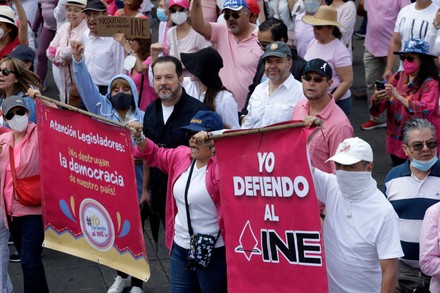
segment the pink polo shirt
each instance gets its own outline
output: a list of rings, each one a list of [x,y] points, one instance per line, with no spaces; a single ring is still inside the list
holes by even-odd
[[[312,165],[322,171],[329,173],[335,173],[335,165],[333,161],[325,162],[329,157],[334,155],[338,146],[344,139],[353,137],[353,129],[347,117],[341,109],[336,104],[332,97],[330,101],[325,107],[317,116],[323,121],[323,128],[316,133],[308,144],[308,148],[310,155]],[[299,102],[295,107],[292,119],[295,120],[304,120],[305,117],[309,115],[309,104],[307,99],[306,99]]]
[[[240,41],[229,31],[226,24],[210,23],[212,29],[211,38],[211,42],[216,44],[218,52],[222,56],[224,65],[219,74],[224,86],[233,93],[233,95],[238,105],[238,109],[243,109],[248,92],[248,87],[252,82],[255,74],[259,59],[263,52],[257,43],[257,39],[258,27],[255,26],[255,30],[245,39]]]
[[[365,39],[365,47],[373,56],[378,57],[387,56],[390,42],[393,35],[395,24],[399,10],[412,2],[409,0],[369,0],[364,2],[364,6],[368,14],[367,31]]]

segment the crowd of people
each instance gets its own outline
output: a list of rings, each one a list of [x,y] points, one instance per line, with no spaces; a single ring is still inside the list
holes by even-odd
[[[25,292],[49,292],[41,256],[41,244],[44,237],[40,205],[31,206],[16,196],[16,178],[39,178],[37,122],[35,96],[44,93],[48,78],[54,79],[59,95],[52,98],[115,121],[128,124],[131,129],[138,199],[141,206],[148,206],[164,225],[166,246],[170,249],[170,292],[227,292],[225,247],[227,243],[223,222],[218,168],[213,141],[207,139],[207,131],[258,128],[290,120],[302,120],[308,128],[319,118],[324,126],[307,142],[323,227],[329,292],[440,292],[440,251],[439,247],[440,171],[438,140],[440,133],[440,61],[440,3],[430,0],[227,0],[159,0],[154,10],[150,0],[0,0],[0,95],[1,101],[0,156],[0,291],[10,293],[13,289],[8,273],[8,242],[11,235],[20,258]],[[386,151],[392,162],[383,191],[379,190],[372,174],[374,160],[371,146],[363,139],[356,137],[349,119],[352,105],[351,87],[354,79],[353,65],[355,61],[363,62],[370,119],[359,126],[364,131],[385,127]],[[98,35],[98,16],[148,17],[157,40],[130,37],[120,32],[111,37]],[[353,36],[357,11],[363,10],[366,27],[363,60],[353,60]],[[118,270],[108,293],[121,293],[128,287],[132,293],[142,293],[143,282]],[[192,238],[201,235],[212,246],[209,254],[187,260],[193,248]]]

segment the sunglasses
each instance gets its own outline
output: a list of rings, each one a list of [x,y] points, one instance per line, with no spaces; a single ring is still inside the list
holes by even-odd
[[[316,77],[308,76],[303,76],[304,77],[302,78],[308,82],[312,81],[312,80],[316,83],[321,83],[324,79],[323,77],[319,77],[315,76]]]
[[[437,141],[428,141],[430,142],[426,142],[416,143],[411,146],[409,144],[408,147],[412,147],[414,151],[421,151],[424,147],[425,144],[430,150],[436,148],[437,146]]]
[[[261,42],[258,40],[257,39],[257,43],[261,48],[265,49],[270,43],[271,42],[263,42],[265,41]]]
[[[173,13],[171,14],[178,12],[183,12],[186,10],[182,7],[178,8],[170,8],[170,13]]]
[[[25,115],[26,111],[25,109],[21,108],[19,108],[14,111],[12,110],[8,112],[5,116],[6,120],[10,120],[16,115],[22,116]]]
[[[231,16],[235,19],[237,19],[244,13],[235,12],[235,11],[233,12],[225,12],[224,14],[224,18],[225,20],[229,20]]]
[[[3,76],[9,76],[10,73],[16,74],[16,72],[14,71],[12,71],[6,68],[2,69],[0,71],[1,72]]]
[[[415,57],[405,55],[401,55],[399,56],[401,61],[407,60],[409,62],[413,62],[415,58]]]

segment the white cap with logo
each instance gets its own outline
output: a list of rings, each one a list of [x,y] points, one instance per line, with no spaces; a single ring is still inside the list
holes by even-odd
[[[330,161],[334,161],[340,164],[345,165],[351,165],[357,163],[361,161],[373,162],[373,152],[371,147],[368,143],[361,139],[357,137],[347,138],[343,142],[339,144],[338,148],[334,156],[330,157],[326,162]]]

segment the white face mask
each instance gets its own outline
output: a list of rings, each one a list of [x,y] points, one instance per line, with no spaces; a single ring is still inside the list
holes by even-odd
[[[176,24],[176,25],[180,25],[187,21],[187,12],[185,11],[176,11],[176,12],[171,14],[171,18],[172,22]]]
[[[7,121],[8,123],[8,124],[12,130],[17,132],[21,132],[25,131],[28,125],[28,121],[29,121],[28,117],[26,114],[22,116],[18,115],[14,115],[12,119]]]
[[[360,195],[368,188],[365,188],[369,185],[372,178],[371,172],[367,171],[356,171],[352,172],[350,171],[336,170],[336,175],[338,184],[343,196],[346,200],[352,201],[361,200]]]
[[[0,28],[0,39],[4,37],[3,36],[5,35],[4,29],[3,31],[3,28]]]

